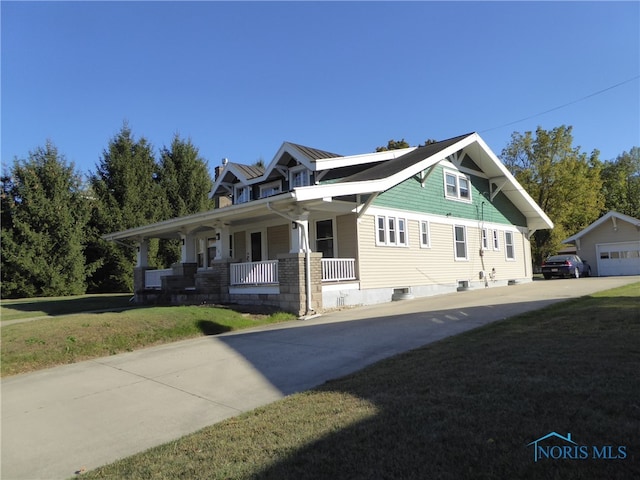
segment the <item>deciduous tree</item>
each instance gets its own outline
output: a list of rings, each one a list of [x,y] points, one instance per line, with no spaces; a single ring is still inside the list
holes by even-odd
[[[612,210],[640,219],[640,148],[634,147],[628,152],[624,152],[617,157],[615,161],[605,162],[602,169],[603,190],[605,199],[604,212]]]
[[[589,156],[573,145],[572,126],[561,126],[548,131],[538,127],[534,135],[531,131],[523,133],[513,132],[510,143],[502,152],[502,161],[525,189],[552,220],[555,225],[554,230],[541,230],[534,233],[532,245],[534,261],[539,265],[545,257],[556,252],[560,248],[562,240],[584,228],[598,218],[604,205],[600,172],[599,152],[595,149]]]

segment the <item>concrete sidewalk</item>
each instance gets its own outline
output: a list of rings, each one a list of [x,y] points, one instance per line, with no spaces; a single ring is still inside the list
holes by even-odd
[[[362,368],[380,359],[483,325],[559,301],[639,281],[640,277],[610,277],[564,280],[538,281],[521,285],[492,288],[340,311],[309,320],[285,323],[253,330],[185,341],[8,378],[2,381],[2,458],[1,476],[3,480],[68,478],[83,467],[90,469],[174,439],[219,421]]]

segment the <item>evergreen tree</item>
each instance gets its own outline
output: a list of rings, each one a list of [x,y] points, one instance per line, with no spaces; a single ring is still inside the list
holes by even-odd
[[[165,147],[160,151],[159,182],[161,190],[166,197],[168,208],[165,219],[178,217],[212,209],[213,203],[208,196],[213,183],[205,160],[200,157],[198,149],[192,144],[191,140],[184,140],[175,135],[170,147]],[[158,264],[167,267],[179,260],[179,242],[175,240],[161,240],[158,255]]]
[[[583,229],[599,217],[604,203],[600,170],[599,152],[595,149],[590,156],[579,151],[579,147],[573,147],[572,127],[561,126],[548,131],[538,127],[534,135],[530,132],[512,134],[511,142],[502,152],[502,160],[519,182],[551,219],[555,225],[553,230],[541,230],[534,233],[532,244],[534,262],[539,265],[546,256],[556,253],[561,245],[561,241]]]
[[[386,146],[380,146],[375,149],[376,152],[380,152],[394,150],[398,149],[409,148],[410,146],[405,140],[404,138],[399,141],[393,140],[394,139],[389,140]]]
[[[94,239],[87,254],[90,259],[102,259],[103,263],[91,278],[90,287],[91,291],[133,291],[133,269],[135,265],[135,246],[132,242],[108,243],[100,240],[99,236],[106,233],[120,231],[152,223],[167,217],[168,205],[159,187],[159,171],[151,146],[144,137],[136,140],[126,122],[119,133],[110,141],[108,146],[104,151],[96,173],[90,176],[90,183],[95,199],[91,222]],[[158,242],[153,242],[150,246],[150,257],[154,257]]]
[[[2,267],[1,272],[3,297],[57,296],[83,294],[86,290],[86,279],[88,271],[84,255],[84,244],[89,212],[88,203],[81,188],[81,176],[75,172],[73,164],[68,164],[52,142],[48,141],[45,146],[30,152],[28,160],[15,160],[11,171],[2,177],[2,228],[1,233]]]

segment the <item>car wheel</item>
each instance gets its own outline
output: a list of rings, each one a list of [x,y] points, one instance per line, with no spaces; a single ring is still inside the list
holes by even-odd
[[[543,274],[545,280],[549,280],[551,277],[551,275],[547,274]]]

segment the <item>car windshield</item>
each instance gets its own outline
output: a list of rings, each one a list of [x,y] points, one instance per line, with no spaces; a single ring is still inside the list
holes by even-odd
[[[557,256],[552,256],[547,259],[546,262],[551,263],[560,262],[564,262],[568,260],[572,260],[572,256],[563,255],[559,255]]]

